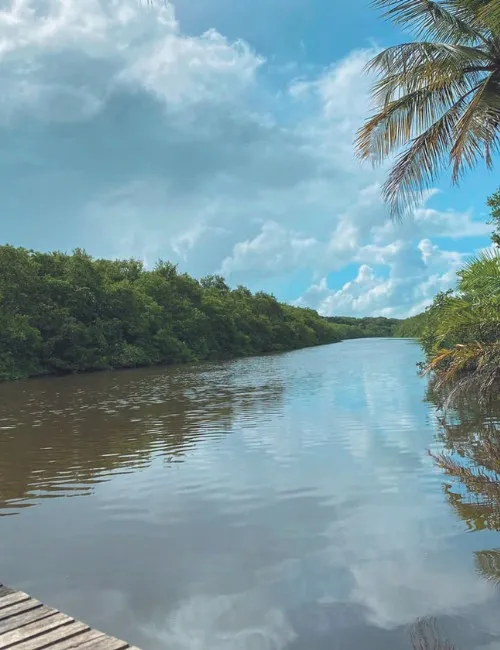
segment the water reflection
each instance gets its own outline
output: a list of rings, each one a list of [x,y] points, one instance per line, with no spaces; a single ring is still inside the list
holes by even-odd
[[[271,357],[262,373],[252,372],[245,376],[235,376],[233,364],[208,364],[201,367],[170,368],[162,372],[148,370],[49,379],[2,385],[0,392],[0,516],[18,513],[21,508],[36,504],[41,498],[90,494],[94,485],[121,472],[131,472],[148,466],[158,454],[166,464],[181,460],[199,440],[225,435],[232,427],[236,412],[240,418],[258,418],[258,412],[272,413],[282,398],[282,384],[274,372]],[[249,366],[257,368],[259,360],[251,360]]]
[[[485,406],[479,406],[471,399],[461,403],[452,411],[442,415],[440,419],[440,428],[439,437],[444,447],[443,452],[433,455],[436,463],[452,481],[443,485],[447,499],[453,510],[465,523],[469,531],[500,531],[500,402],[495,402]],[[475,563],[477,570],[481,576],[496,583],[500,582],[500,549],[475,550]],[[439,399],[431,389],[428,397],[432,400]]]
[[[499,601],[494,585],[474,572],[473,551],[489,548],[484,529],[471,537],[442,496],[442,472],[425,450],[442,451],[444,442],[435,439],[440,426],[434,405],[424,402],[425,385],[414,370],[421,350],[408,341],[355,341],[271,357],[187,368],[153,369],[1,386],[0,491],[4,513],[19,513],[0,520],[0,576],[7,581],[96,626],[148,650],[302,650],[393,650],[438,648],[449,642],[465,650],[491,646],[500,640]]]

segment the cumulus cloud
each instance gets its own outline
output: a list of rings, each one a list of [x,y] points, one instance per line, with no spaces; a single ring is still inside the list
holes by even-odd
[[[416,245],[399,240],[384,247],[368,245],[359,249],[354,259],[365,262],[359,266],[356,277],[338,289],[330,289],[325,276],[311,286],[296,303],[300,305],[311,305],[324,315],[342,314],[363,315],[378,315],[398,317],[419,313],[429,304],[436,293],[454,286],[457,271],[463,261],[463,254],[456,252],[442,251],[428,239],[423,239]],[[377,275],[370,263],[385,267],[388,271],[388,277]]]
[[[2,63],[4,90],[3,108],[8,108],[10,116],[15,107],[30,108],[39,116],[41,100],[59,110],[41,113],[49,120],[84,119],[103,107],[112,92],[121,84],[135,85],[161,98],[168,106],[175,107],[181,104],[232,99],[252,83],[256,71],[263,62],[243,41],[230,42],[213,29],[197,37],[182,36],[172,4],[159,2],[144,6],[137,2],[122,2],[101,0],[11,0],[10,7],[0,13],[0,55]],[[60,99],[74,99],[61,108]]]
[[[239,594],[234,596],[197,596],[183,602],[169,616],[164,627],[157,626],[144,628],[144,632],[155,641],[161,640],[164,646],[177,650],[247,650],[251,648],[262,648],[262,650],[284,650],[295,638],[296,634],[282,611],[269,605],[253,594]]]
[[[427,300],[433,287],[450,284],[456,258],[433,248],[436,238],[456,239],[483,236],[488,229],[470,213],[432,207],[433,196],[404,224],[389,223],[379,190],[384,171],[362,166],[353,154],[352,138],[369,108],[369,79],[362,71],[373,50],[357,49],[318,73],[295,65],[275,83],[264,56],[242,40],[230,40],[214,29],[198,35],[185,34],[170,2],[139,3],[133,0],[10,0],[0,14],[0,77],[3,89],[0,111],[0,146],[7,154],[0,156],[14,243],[50,248],[82,245],[96,255],[137,256],[152,264],[158,256],[180,262],[183,269],[197,275],[222,271],[232,283],[244,283],[257,290],[263,279],[272,288],[273,280],[299,270],[309,278],[310,288],[300,297],[291,286],[285,298],[316,306],[326,313],[342,309],[352,313],[407,313]],[[371,267],[373,276],[362,280],[354,275],[344,288],[330,288],[325,278],[351,264]],[[425,255],[418,247],[423,239],[432,240]]]
[[[361,265],[354,280],[347,282],[340,290],[332,290],[328,288],[326,277],[322,278],[319,283],[311,286],[298,302],[299,305],[311,305],[324,315],[339,314],[371,313],[372,308],[380,312],[387,303],[388,297],[392,296],[395,288],[393,280],[376,277],[374,270],[369,265]],[[384,316],[389,312],[385,311]]]
[[[266,274],[274,272],[292,271],[302,266],[313,266],[319,245],[315,238],[303,236],[274,222],[265,222],[259,234],[252,239],[237,243],[233,248],[232,255],[225,258],[222,263],[221,273],[229,276],[235,272],[262,272]]]

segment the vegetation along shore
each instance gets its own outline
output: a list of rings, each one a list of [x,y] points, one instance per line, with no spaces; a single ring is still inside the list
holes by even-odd
[[[380,51],[367,67],[378,76],[373,89],[374,113],[359,131],[356,143],[358,154],[376,165],[388,160],[391,167],[383,187],[383,195],[395,219],[408,217],[420,205],[442,171],[450,172],[452,183],[456,184],[466,171],[481,163],[491,168],[499,147],[500,103],[500,0],[452,0],[448,2],[392,0],[374,0],[389,20],[415,34],[416,41],[398,44]],[[401,336],[418,336],[427,357],[422,369],[434,375],[436,386],[445,388],[449,399],[469,389],[477,390],[480,400],[495,398],[499,394],[500,371],[500,192],[496,191],[488,200],[493,228],[492,246],[468,261],[459,273],[456,289],[438,294],[427,311],[403,323],[398,329]]]
[[[492,212],[492,221],[496,226],[492,239],[495,245],[468,261],[459,272],[456,289],[438,293],[429,307],[425,312],[403,321],[395,330],[400,336],[419,338],[427,359],[422,364],[422,372],[434,374],[436,388],[443,388],[448,401],[472,389],[476,392],[480,400],[489,400],[498,397],[500,384],[500,252],[496,244],[500,233],[500,193],[497,192],[489,201]]]
[[[161,261],[149,272],[140,261],[94,259],[79,249],[70,255],[59,252],[45,253],[7,246],[0,246],[0,380],[9,380],[42,375],[221,359],[295,349],[365,336],[391,336],[396,319],[324,319],[313,310],[280,303],[272,296],[261,292],[253,294],[243,286],[231,290],[221,276],[211,276],[198,280],[178,271],[175,265]]]

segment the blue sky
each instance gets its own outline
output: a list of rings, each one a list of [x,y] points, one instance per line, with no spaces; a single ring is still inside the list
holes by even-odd
[[[43,250],[85,248],[95,256],[139,257],[150,267],[159,258],[175,260],[181,269],[198,276],[220,271],[230,282],[272,292],[281,299],[313,307],[326,314],[404,316],[421,310],[437,291],[453,286],[456,269],[467,255],[488,244],[485,199],[496,187],[495,175],[480,169],[469,176],[459,189],[450,188],[446,178],[415,215],[400,226],[389,221],[378,191],[385,172],[359,163],[353,155],[352,137],[369,111],[369,81],[362,68],[377,48],[410,38],[387,24],[365,0],[239,0],[177,0],[174,4],[133,0],[7,0],[0,8],[0,44],[2,95],[0,106],[0,157],[3,204],[1,241]]]

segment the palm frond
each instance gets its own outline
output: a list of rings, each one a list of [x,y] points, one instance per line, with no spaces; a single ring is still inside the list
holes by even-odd
[[[491,167],[494,153],[500,149],[500,33],[492,30],[482,17],[486,10],[490,16],[500,9],[500,0],[375,0],[376,5],[385,9],[385,14],[397,23],[408,25],[420,37],[428,37],[424,42],[407,43],[388,48],[374,57],[366,69],[380,75],[372,90],[376,108],[375,112],[357,133],[356,145],[359,156],[378,164],[402,148],[407,147],[397,158],[382,191],[393,217],[400,218],[420,204],[425,191],[431,187],[442,170],[452,167],[452,180],[455,184],[464,172],[482,159]]]
[[[483,30],[492,35],[499,32],[500,24],[500,0],[447,0],[447,3],[453,12],[458,18],[476,26],[478,29]]]
[[[453,348],[441,351],[432,358],[424,370],[424,373],[433,372],[436,376],[436,390],[450,390],[445,403],[449,404],[459,396],[472,390],[476,391],[478,400],[485,402],[498,397],[500,385],[500,343],[496,342],[484,344],[477,342],[454,346]]]
[[[442,169],[446,167],[447,161],[447,155],[453,142],[456,125],[466,107],[466,94],[460,98],[424,132],[412,139],[409,148],[398,156],[394,165],[382,189],[384,198],[389,205],[393,216],[399,219],[412,209],[420,205],[425,191],[431,188],[433,183]],[[400,122],[396,127],[401,134],[397,137],[390,134],[389,142],[401,142],[408,133],[408,125]]]
[[[492,150],[498,150],[500,142],[497,128],[500,121],[500,78],[497,71],[490,73],[479,85],[466,110],[456,126],[457,135],[450,154],[453,165],[452,180],[456,183],[466,168],[472,168],[481,157],[485,159],[488,166],[492,167]]]
[[[374,85],[372,92],[376,104],[382,108],[389,102],[408,93],[425,88],[436,90],[447,88],[457,93],[473,88],[482,78],[482,73],[495,67],[488,52],[466,46],[427,42],[415,42],[397,45],[386,49],[375,56],[366,66],[366,71],[376,73],[380,78]]]
[[[392,46],[380,52],[371,59],[365,67],[368,72],[374,71],[384,73],[404,70],[409,72],[416,66],[423,64],[430,64],[435,65],[442,63],[449,67],[453,67],[463,74],[464,66],[468,66],[495,63],[488,49],[456,44],[451,44],[429,41],[413,41]]]
[[[385,10],[384,15],[396,24],[409,26],[418,37],[432,38],[447,43],[469,43],[486,39],[480,23],[476,25],[461,16],[451,2],[447,8],[445,2],[437,2],[430,0],[375,0],[374,5]],[[464,8],[462,15],[466,12]]]
[[[475,563],[476,569],[481,576],[487,580],[499,585],[500,581],[500,549],[492,549],[494,550],[477,551],[475,554]]]
[[[483,24],[489,28],[492,32],[497,33],[500,31],[500,0],[491,0],[490,2],[486,2],[483,6],[478,13],[480,19]]]
[[[367,71],[377,72],[380,76],[373,89],[373,94],[378,110],[358,132],[355,144],[361,158],[368,158],[375,164],[379,164],[393,152],[409,143],[408,149],[399,156],[384,187],[384,195],[390,206],[392,215],[398,218],[420,203],[424,191],[429,188],[441,170],[448,166],[450,159],[446,157],[450,150],[455,182],[466,167],[472,167],[481,156],[490,164],[492,159],[492,152],[499,148],[498,126],[500,122],[500,64],[486,48],[443,43],[417,42],[393,46],[376,55],[367,65]]]
[[[487,300],[491,298],[497,298],[500,302],[500,251],[496,250],[487,250],[474,257],[469,258],[465,266],[459,271],[460,285],[460,290],[465,294],[469,296],[469,300],[477,303],[477,299]],[[500,321],[500,309],[497,309],[498,305],[494,304],[494,310],[497,315],[498,321]]]
[[[443,88],[435,89],[425,88],[416,90],[392,101],[387,103],[384,108],[367,121],[365,125],[358,132],[356,144],[360,157],[365,158],[369,157],[373,163],[377,164],[386,158],[391,152],[410,141],[420,131],[435,123],[438,118],[452,106],[455,98],[452,90],[445,84]]]

